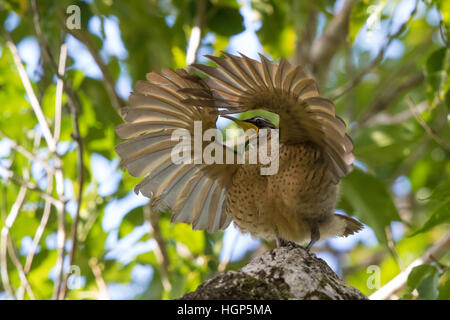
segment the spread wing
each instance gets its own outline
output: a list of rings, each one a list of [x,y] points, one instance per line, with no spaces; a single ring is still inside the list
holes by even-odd
[[[287,144],[295,144],[307,141],[311,141],[320,147],[328,163],[331,176],[336,183],[351,171],[354,159],[353,150],[353,143],[350,137],[346,132],[345,122],[335,114],[335,108],[332,101],[319,96],[316,83],[313,79],[309,78],[300,66],[293,67],[285,59],[281,59],[278,65],[271,62],[261,55],[261,62],[249,58],[241,54],[241,58],[224,52],[225,58],[206,56],[216,63],[217,67],[213,67],[197,64],[193,66],[210,77],[205,81],[212,92],[213,97],[207,97],[205,89],[201,88],[190,89],[191,96],[186,102],[206,107],[215,107],[219,104],[223,109],[218,114],[243,112],[254,109],[264,109],[278,114],[280,118],[280,142]]]
[[[170,208],[173,214],[172,221],[192,223],[194,229],[206,229],[213,232],[226,227],[231,222],[231,217],[227,215],[224,209],[224,203],[226,195],[226,189],[230,182],[234,168],[232,165],[210,165],[189,163],[185,164],[174,164],[171,155],[172,149],[180,142],[172,139],[172,133],[177,129],[187,129],[193,138],[195,120],[202,121],[203,130],[216,127],[218,113],[216,109],[193,106],[182,102],[190,96],[184,93],[182,89],[202,89],[204,93],[203,97],[208,98],[212,97],[207,85],[197,76],[189,75],[184,69],[174,70],[165,70],[160,74],[152,72],[147,75],[147,81],[137,82],[136,91],[131,94],[130,101],[130,107],[122,108],[122,116],[125,123],[120,125],[116,129],[117,134],[126,141],[117,145],[116,151],[122,159],[121,168],[127,168],[130,174],[136,177],[145,177],[135,188],[136,193],[140,192],[151,199],[152,205],[157,209]]]

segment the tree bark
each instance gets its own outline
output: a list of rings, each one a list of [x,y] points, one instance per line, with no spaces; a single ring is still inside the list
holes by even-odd
[[[266,252],[255,259],[238,271],[230,271],[222,273],[200,285],[195,291],[186,294],[180,299],[185,300],[266,300],[297,299],[316,300],[320,299],[343,300],[363,300],[368,299],[360,291],[352,287],[346,286],[343,282],[322,259],[318,258],[313,254],[300,247],[287,246],[279,248]]]

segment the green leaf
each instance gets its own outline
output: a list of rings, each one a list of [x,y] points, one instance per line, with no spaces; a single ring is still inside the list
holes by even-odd
[[[351,43],[353,43],[357,35],[361,29],[366,23],[368,18],[372,15],[374,23],[380,22],[381,15],[381,11],[384,6],[384,2],[372,0],[367,1],[357,1],[355,5],[352,10],[350,19],[349,24],[349,38]]]
[[[428,97],[431,105],[435,97],[437,97],[440,99],[444,99],[446,90],[449,86],[449,84],[446,84],[450,79],[448,75],[450,72],[449,60],[450,58],[450,50],[446,48],[440,48],[431,53],[426,62],[426,72],[429,85]]]
[[[438,297],[439,293],[438,286],[439,288],[439,276],[437,272],[434,273],[424,278],[421,282],[417,288],[417,290],[419,294],[419,299],[426,300],[434,300]]]
[[[411,153],[415,146],[417,135],[411,129],[404,125],[379,125],[363,129],[358,132],[353,136],[355,153],[356,157],[361,159],[367,164],[373,167],[376,167],[402,160]]]
[[[121,69],[118,58],[114,56],[112,57],[111,57],[109,62],[108,65],[108,69],[109,69],[114,80],[117,81],[118,78],[120,74],[120,69]]]
[[[275,58],[281,56],[278,48],[287,45],[281,41],[282,33],[286,35],[284,31],[286,27],[286,11],[285,13],[286,2],[281,2],[273,0],[268,1],[258,1],[252,2],[252,8],[261,15],[262,27],[257,32],[258,37],[265,50],[271,54]],[[296,42],[292,41],[292,45]]]
[[[443,64],[447,49],[448,48],[440,48],[431,53],[426,62],[426,71],[430,74],[437,72],[441,72],[443,68]]]
[[[422,200],[428,200],[445,201],[450,200],[450,179],[447,179],[437,187],[436,187],[432,193],[428,198]]]
[[[450,223],[450,201],[448,201],[438,206],[434,211],[431,216],[419,230],[410,235],[411,237],[414,236],[419,233],[425,232],[440,224],[445,223]]]
[[[207,25],[211,31],[223,36],[229,37],[244,31],[243,18],[237,8],[225,7],[218,7],[215,12],[208,21]]]
[[[441,284],[439,288],[439,295],[437,299],[442,300],[450,300],[450,268],[447,268],[445,273],[441,276]]]
[[[168,218],[165,217],[170,215],[166,213],[162,215],[160,220],[162,233],[165,238],[170,239],[183,244],[194,254],[203,254],[205,247],[205,240],[204,231],[198,231],[192,230],[192,225],[184,223],[180,223],[172,224]]]
[[[410,292],[411,291],[418,287],[421,282],[423,279],[431,274],[436,273],[437,271],[436,267],[430,265],[424,264],[420,265],[413,268],[408,276],[407,283],[407,288]]]
[[[142,225],[144,222],[144,215],[143,206],[134,209],[127,213],[123,219],[119,228],[119,237],[121,238],[125,236],[131,232],[138,226]]]
[[[342,180],[342,196],[346,204],[351,206],[353,212],[348,212],[355,215],[370,226],[374,231],[379,241],[383,243],[387,243],[385,229],[389,226],[392,221],[402,221],[385,184],[374,176],[364,172],[359,169],[355,169],[352,173]]]
[[[51,269],[55,266],[57,258],[57,254],[56,250],[46,250],[45,252],[38,254],[36,258],[42,258],[41,262],[34,265],[27,277],[30,284],[33,288],[39,288],[38,292],[35,289],[36,299],[50,299],[52,292],[54,284],[49,277],[49,273]]]

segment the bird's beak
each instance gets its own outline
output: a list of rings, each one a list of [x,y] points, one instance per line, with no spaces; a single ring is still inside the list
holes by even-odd
[[[231,116],[225,115],[220,115],[223,117],[233,121],[246,132],[247,130],[252,129],[256,131],[257,133],[259,128],[255,125],[251,123],[244,120],[241,120],[237,118]]]

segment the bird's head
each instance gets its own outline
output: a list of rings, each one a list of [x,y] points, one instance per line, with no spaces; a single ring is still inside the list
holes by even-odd
[[[259,129],[267,128],[265,129],[277,129],[277,128],[272,122],[261,116],[256,116],[246,119],[238,119],[234,117],[226,115],[221,116],[228,119],[229,119],[233,121],[244,130],[244,132],[250,129],[254,129],[257,133]]]

